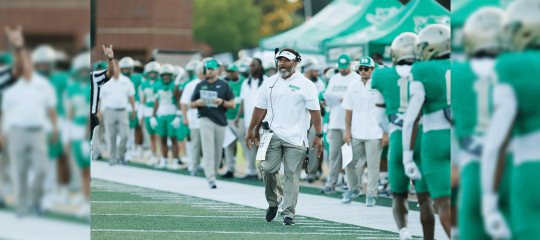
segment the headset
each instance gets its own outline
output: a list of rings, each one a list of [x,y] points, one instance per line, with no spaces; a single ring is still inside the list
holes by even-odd
[[[276,57],[279,51],[279,48],[275,48],[275,57],[274,55],[275,65],[276,69],[278,69],[278,61]],[[301,56],[298,56],[294,55],[296,56],[294,60],[294,61],[299,63],[300,61],[301,63]]]

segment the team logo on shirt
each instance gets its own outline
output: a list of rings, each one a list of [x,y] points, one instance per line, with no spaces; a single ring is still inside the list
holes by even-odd
[[[208,89],[208,86],[205,85],[200,87],[202,88],[200,89],[204,90]]]
[[[301,90],[299,89],[301,88],[293,85],[289,85],[289,89],[290,87],[292,92],[296,92],[297,90]]]

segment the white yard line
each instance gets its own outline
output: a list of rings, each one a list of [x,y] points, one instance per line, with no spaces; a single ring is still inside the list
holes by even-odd
[[[88,223],[87,225],[51,219],[39,218],[32,216],[27,216],[23,218],[17,218],[14,213],[6,212],[0,212],[0,239],[5,239],[32,240],[36,239],[49,240],[55,240],[90,239],[90,226]]]
[[[142,214],[90,214],[93,216],[131,216],[150,217],[170,217],[189,218],[258,218],[260,217],[236,216],[203,216],[183,215],[160,215]]]
[[[112,229],[92,229],[91,232],[141,232],[164,233],[206,233],[229,234],[260,234],[283,235],[349,235],[360,236],[391,236],[393,235],[379,234],[373,234],[341,233],[330,233],[308,232],[303,233],[289,232],[238,232],[216,231],[191,231],[169,230],[134,230]]]
[[[117,165],[110,167],[107,163],[93,161],[91,175],[96,178],[136,186],[192,196],[224,202],[264,209],[268,208],[264,193],[264,188],[245,184],[216,180],[217,189],[209,189],[207,181],[203,178],[134,167]],[[300,215],[336,222],[349,224],[394,232],[398,232],[391,208],[382,206],[366,207],[364,203],[354,202],[350,204],[341,204],[339,199],[316,195],[300,193],[296,209],[296,213]],[[423,236],[422,227],[420,221],[420,215],[418,211],[409,211],[408,224],[408,229],[411,234],[417,236]],[[448,239],[440,223],[438,215],[435,215],[436,222],[435,239]]]

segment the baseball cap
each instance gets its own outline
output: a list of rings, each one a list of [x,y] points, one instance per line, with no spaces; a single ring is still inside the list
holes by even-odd
[[[350,60],[351,60],[349,56],[345,54],[343,54],[339,56],[338,61],[338,69],[345,69],[349,67]]]
[[[359,60],[360,64],[359,66],[375,67],[375,63],[373,59],[370,57],[363,57]]]
[[[295,56],[294,54],[290,52],[285,50],[280,53],[279,54],[276,58],[277,59],[279,59],[281,57],[285,57],[290,60],[294,60],[296,58],[296,54]]]
[[[226,71],[239,71],[236,65],[237,64],[232,63],[228,65],[226,69]]]
[[[215,59],[210,59],[212,60],[208,60],[205,64],[205,69],[211,68],[213,69],[217,69],[219,68],[219,64],[218,63]]]

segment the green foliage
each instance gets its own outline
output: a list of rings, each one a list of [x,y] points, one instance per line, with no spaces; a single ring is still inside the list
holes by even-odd
[[[261,20],[262,12],[260,7],[254,5],[253,1],[239,0],[216,1],[214,0],[195,0],[193,3],[193,10],[194,22],[193,26],[194,36],[194,40],[198,42],[205,42],[212,46],[215,53],[231,52],[235,53],[244,48],[252,48],[258,46],[258,42],[260,38],[259,30],[261,25]]]

